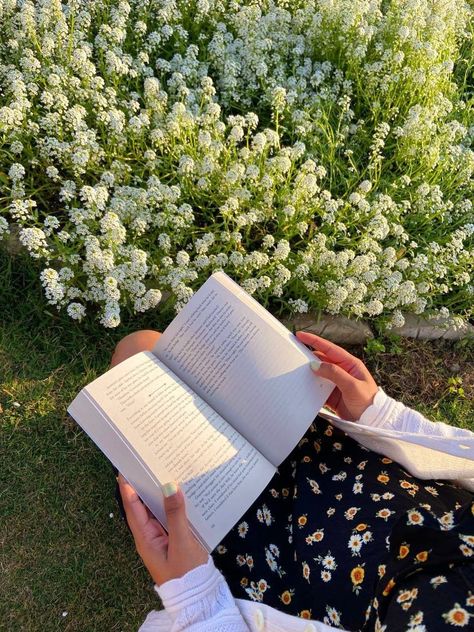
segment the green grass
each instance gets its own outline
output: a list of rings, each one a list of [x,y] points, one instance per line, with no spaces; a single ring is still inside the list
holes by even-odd
[[[134,550],[130,535],[120,520],[113,496],[114,477],[109,463],[66,414],[66,407],[82,386],[106,369],[115,344],[119,338],[137,328],[163,328],[171,315],[154,312],[131,321],[117,331],[109,332],[90,322],[78,325],[46,305],[31,261],[20,257],[12,258],[0,252],[0,519],[0,628],[13,632],[17,630],[118,631],[136,630],[147,612],[158,604],[150,581]],[[422,410],[432,417],[474,429],[474,385],[473,350],[470,345],[430,344],[401,341],[386,352],[365,358],[376,378],[391,394]],[[449,392],[448,379],[454,375],[461,379],[465,397]]]
[[[152,585],[133,548],[130,535],[120,520],[113,495],[115,481],[110,465],[92,443],[66,415],[66,406],[85,384],[106,369],[116,341],[130,330],[124,329],[111,333],[94,325],[79,327],[64,316],[50,315],[29,262],[2,256],[0,260],[0,323],[0,463],[0,541],[2,545],[0,551],[0,628],[8,630],[78,630],[82,632],[102,630],[136,630],[147,612],[158,604]],[[145,326],[131,323],[129,329]]]

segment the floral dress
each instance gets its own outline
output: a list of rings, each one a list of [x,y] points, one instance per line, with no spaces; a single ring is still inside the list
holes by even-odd
[[[215,564],[223,573],[235,597],[261,602],[292,615],[318,620],[345,630],[363,630],[428,632],[455,628],[474,629],[474,504],[471,492],[444,481],[421,480],[412,476],[397,463],[362,446],[318,416],[313,424],[264,491],[213,553]]]

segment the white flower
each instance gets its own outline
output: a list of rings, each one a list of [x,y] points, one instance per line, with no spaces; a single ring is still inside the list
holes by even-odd
[[[11,165],[11,166],[8,173],[9,177],[14,181],[20,180],[24,178],[26,172],[24,166],[18,163],[15,163]]]
[[[296,313],[307,313],[308,311],[308,305],[306,302],[301,299],[289,299],[288,302],[289,304]]]
[[[85,307],[81,303],[71,302],[67,308],[67,312],[70,317],[75,320],[82,320],[86,313]]]
[[[273,254],[273,259],[280,261],[287,259],[291,251],[290,245],[287,240],[280,240],[277,245]]]
[[[192,157],[188,155],[183,155],[180,159],[178,169],[181,174],[185,175],[189,175],[193,173],[195,168],[195,164]]]
[[[19,234],[19,240],[28,250],[32,256],[37,258],[46,253],[47,247],[46,236],[43,230],[34,227],[32,228],[22,228]]]
[[[6,235],[10,232],[8,223],[6,219],[0,216],[0,239]]]

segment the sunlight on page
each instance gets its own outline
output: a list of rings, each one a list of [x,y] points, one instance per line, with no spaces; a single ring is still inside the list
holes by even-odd
[[[111,419],[126,440],[135,450],[161,483],[175,480],[181,483],[188,501],[189,515],[203,536],[202,523],[212,530],[222,519],[215,516],[236,493],[246,494],[245,488],[273,471],[256,449],[154,356],[150,353],[141,353],[129,359],[125,368],[123,363],[99,378],[87,387],[88,392]],[[238,503],[234,496],[233,505]]]
[[[164,332],[153,352],[189,385],[276,466],[282,462],[304,433],[328,397],[334,385],[323,378],[317,378],[310,369],[310,360],[315,357],[283,326],[226,275],[219,273],[211,276]]]

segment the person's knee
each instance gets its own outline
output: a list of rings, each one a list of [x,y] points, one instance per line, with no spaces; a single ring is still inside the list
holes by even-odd
[[[162,333],[152,330],[139,330],[128,335],[121,339],[116,346],[111,361],[111,366],[114,366],[132,356],[133,355],[142,351],[152,350]]]

